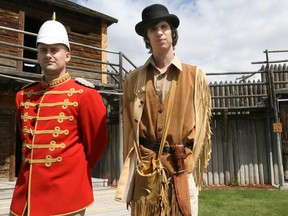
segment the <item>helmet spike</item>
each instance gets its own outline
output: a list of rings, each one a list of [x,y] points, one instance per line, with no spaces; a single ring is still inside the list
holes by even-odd
[[[52,19],[53,20],[55,21],[56,19],[56,12],[53,12]]]

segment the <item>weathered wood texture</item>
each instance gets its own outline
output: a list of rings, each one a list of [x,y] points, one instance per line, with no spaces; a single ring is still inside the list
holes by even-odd
[[[56,12],[56,19],[60,21],[66,27],[71,45],[72,54],[73,56],[68,65],[73,67],[70,71],[71,75],[97,80],[102,82],[107,80],[107,75],[98,73],[106,67],[100,62],[106,60],[106,53],[105,53],[98,50],[107,48],[107,27],[116,21],[112,18],[88,9],[84,9],[79,5],[73,3],[67,2],[67,9],[62,1],[57,1],[53,2],[43,0],[31,1],[21,1],[16,4],[11,3],[15,0],[10,1],[12,2],[5,2],[0,10],[0,26],[8,27],[18,30],[26,30],[25,21],[29,26],[28,27],[33,29],[32,33],[36,34],[40,26],[40,25],[47,20],[51,19],[53,12]],[[31,58],[31,56],[35,56],[34,60],[36,60],[36,54],[25,56],[25,51],[16,45],[23,46],[27,44],[31,45],[32,48],[35,48],[36,36],[34,38],[31,36],[27,37],[24,45],[24,38],[25,34],[18,32],[1,29],[0,32],[0,41],[7,44],[0,44],[1,54],[12,56],[12,57]],[[21,70],[26,61],[18,60],[11,58],[0,58],[0,66],[5,68]],[[90,71],[84,71],[80,68],[92,70]],[[87,46],[80,46],[76,44],[83,44]],[[97,47],[99,49],[91,48],[93,47]],[[34,20],[31,23],[30,19]],[[14,44],[15,46],[6,43]],[[27,41],[28,39],[32,41]]]
[[[213,133],[212,139],[213,147],[212,156],[208,168],[206,183],[208,185],[246,185],[271,184],[271,174],[275,175],[274,183],[278,182],[278,177],[274,171],[270,169],[270,163],[277,164],[277,159],[275,143],[271,137],[273,136],[269,118],[262,116],[257,117],[249,116],[229,116],[226,128],[225,128],[224,120],[220,118],[215,118],[212,125]],[[224,131],[227,131],[227,143],[224,139]],[[273,154],[273,161],[270,161],[270,154]]]
[[[100,62],[102,57],[101,58],[102,53],[101,51],[91,48],[78,45],[71,44],[71,52],[72,56],[71,60],[68,64],[69,66],[78,67],[95,70],[101,70],[101,63],[97,63],[96,61]],[[101,43],[101,35],[93,34],[93,33],[86,35],[87,34],[82,34],[68,30],[69,38],[70,41],[82,44],[86,44],[92,47],[100,47]],[[87,77],[87,78],[99,80],[101,81],[101,77],[102,75],[98,73],[89,72],[85,72],[77,70],[69,70],[70,74],[73,76]],[[80,59],[76,57],[81,57]]]
[[[109,186],[110,185],[116,186],[118,178],[119,178],[122,165],[120,161],[121,155],[119,154],[122,154],[120,146],[119,125],[114,123],[115,124],[108,124],[109,136],[108,134],[109,140],[109,144],[103,156],[100,160],[97,165],[93,170],[92,174],[94,175],[92,176],[108,179]]]
[[[253,109],[265,108],[266,106],[265,102],[268,98],[267,83],[259,80],[256,82],[255,80],[251,81],[245,81],[241,83],[237,82],[228,81],[216,83],[210,83],[210,86],[212,98],[212,106],[215,113],[213,114],[217,114],[217,111],[228,109],[232,112],[240,113],[247,112],[247,108],[251,111]]]
[[[18,29],[19,27],[19,13],[14,12],[12,11],[8,11],[1,8],[0,9],[0,26],[8,26],[12,28]],[[5,42],[14,44],[18,44],[18,33],[9,31],[7,30],[0,30],[0,41],[4,41]],[[5,54],[13,56],[18,56],[17,49],[17,48],[0,44],[0,49],[2,54]],[[9,59],[0,58],[0,66],[3,66],[9,68],[16,68],[17,66],[17,61]]]
[[[15,157],[15,136],[16,138],[15,132],[16,134],[15,127],[15,115],[14,100],[14,96],[12,95],[0,95],[0,150],[0,179],[7,179],[14,180],[15,176],[15,165],[14,161]]]

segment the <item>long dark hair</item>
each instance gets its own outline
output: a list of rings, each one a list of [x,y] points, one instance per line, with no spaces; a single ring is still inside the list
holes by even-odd
[[[156,26],[160,21],[157,21],[152,23],[148,26],[147,27],[143,38],[145,43],[146,48],[149,49],[149,53],[152,53],[153,51],[150,43],[149,40],[147,33],[147,29],[150,27]],[[176,45],[177,44],[178,38],[178,32],[176,28],[168,22],[169,25],[171,29],[172,35],[172,44],[174,50]]]

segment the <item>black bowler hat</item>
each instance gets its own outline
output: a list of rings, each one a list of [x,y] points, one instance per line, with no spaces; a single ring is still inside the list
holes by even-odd
[[[159,4],[154,4],[144,8],[144,10],[142,12],[142,21],[137,24],[136,23],[135,29],[136,33],[141,36],[144,36],[145,32],[147,28],[150,24],[155,22],[164,20],[170,23],[175,28],[177,28],[179,26],[179,22],[180,22],[177,16],[173,14],[169,14],[169,12],[167,8],[163,5]]]

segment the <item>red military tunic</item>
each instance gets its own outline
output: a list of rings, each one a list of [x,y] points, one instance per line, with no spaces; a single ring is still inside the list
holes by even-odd
[[[11,213],[17,215],[22,215],[27,207],[27,214],[33,216],[64,215],[84,209],[94,201],[91,181],[90,170],[97,162],[103,154],[108,142],[106,120],[106,109],[103,103],[100,95],[95,89],[87,87],[70,78],[69,74],[67,73],[62,77],[47,83],[43,81],[27,87],[18,92],[16,96],[16,103],[19,127],[23,144],[22,149],[22,162],[12,200],[11,207]]]

